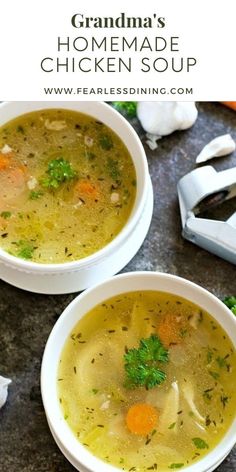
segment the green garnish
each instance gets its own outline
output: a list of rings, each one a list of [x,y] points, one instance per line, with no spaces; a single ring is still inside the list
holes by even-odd
[[[198,437],[194,437],[196,438],[192,438],[192,441],[196,447],[196,448],[201,449],[208,449],[209,447],[209,445],[202,439]]]
[[[227,362],[226,362],[225,358],[219,356],[216,358],[216,362],[217,362],[219,367],[222,368],[227,366]]]
[[[29,199],[34,200],[36,200],[42,196],[43,196],[43,192],[40,190],[36,191],[31,191],[29,195]]]
[[[170,424],[168,428],[170,430],[174,428],[176,424],[176,422],[175,422],[171,424]]]
[[[226,297],[223,301],[224,304],[232,311],[235,316],[236,314],[236,296],[232,296],[230,297]]]
[[[99,142],[99,143],[102,148],[102,149],[107,150],[111,150],[109,149],[113,148],[113,143],[112,138],[108,135],[104,135],[100,137]]]
[[[110,177],[115,180],[120,176],[120,171],[118,165],[118,161],[115,160],[111,158],[108,158],[107,162],[107,166]]]
[[[93,387],[92,391],[95,396],[98,392],[98,389],[94,388]]]
[[[20,124],[17,128],[17,132],[19,132],[23,134],[24,134],[24,129]]]
[[[220,376],[221,375],[217,372],[213,371],[209,371],[209,374],[216,380],[218,380]]]
[[[44,179],[43,178],[42,185],[45,187],[53,189],[57,189],[60,185],[61,184],[72,179],[76,177],[77,173],[76,172],[71,166],[70,162],[62,158],[58,158],[58,159],[51,160],[48,165],[47,174],[50,176]]]
[[[9,211],[2,211],[0,215],[2,217],[5,219],[9,219],[10,218],[12,213]]]
[[[20,240],[15,243],[18,248],[18,252],[17,250],[16,256],[25,259],[32,259],[33,253],[35,248],[34,247],[31,242],[30,242],[26,240]]]
[[[124,102],[114,101],[116,102],[112,102],[113,107],[118,111],[128,117],[132,118],[136,116],[137,106],[137,102],[132,102],[126,101],[128,102]]]
[[[211,362],[213,358],[213,352],[209,349],[208,348],[207,355],[207,362],[208,364],[211,363]]]
[[[172,463],[169,467],[169,469],[178,469],[183,467],[184,465],[184,463]]]
[[[149,338],[140,340],[139,348],[133,348],[128,350],[124,356],[125,364],[125,370],[127,375],[126,388],[132,388],[144,386],[148,389],[152,388],[162,383],[166,378],[166,373],[159,369],[159,363],[164,363],[168,362],[168,350],[166,350],[158,337],[153,334]]]

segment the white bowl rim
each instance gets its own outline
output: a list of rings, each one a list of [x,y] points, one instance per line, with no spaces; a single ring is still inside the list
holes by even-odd
[[[208,297],[209,302],[215,304],[216,308],[221,311],[222,319],[222,324],[218,321],[224,328],[225,320],[234,325],[236,332],[236,318],[226,305],[214,295],[206,289],[197,284],[179,276],[157,272],[151,272],[140,271],[136,272],[129,272],[117,275],[88,289],[76,297],[65,309],[53,328],[46,344],[42,362],[41,373],[41,392],[45,410],[50,427],[62,445],[62,452],[66,451],[67,456],[73,458],[73,464],[77,463],[79,468],[79,463],[92,472],[119,472],[123,470],[106,463],[89,452],[76,438],[65,421],[60,426],[62,430],[55,429],[54,424],[59,424],[51,414],[48,407],[50,403],[46,393],[46,387],[48,380],[47,367],[47,363],[50,357],[50,350],[57,337],[58,333],[62,328],[67,317],[71,316],[78,305],[85,299],[90,297],[99,290],[104,292],[104,301],[110,297],[106,297],[106,288],[118,280],[122,280],[127,281],[125,290],[118,292],[114,291],[113,296],[130,291],[129,286],[129,280],[134,279],[153,278],[177,284],[181,287],[187,287],[191,290],[193,290],[200,296]],[[217,466],[228,454],[235,444],[236,418],[234,418],[231,425],[219,443],[207,454],[195,463],[184,467],[181,470],[188,472],[207,472]],[[74,438],[77,444],[76,452],[70,449],[69,442],[65,443],[64,433],[70,431],[71,439]],[[168,293],[174,293],[170,290],[162,290],[157,287],[156,290]],[[227,332],[236,349],[236,337],[234,341],[228,331]],[[65,334],[67,338],[72,329],[70,329]],[[83,317],[87,312],[78,317],[77,321]],[[192,300],[180,294],[184,298],[191,301]],[[144,290],[153,290],[146,287]],[[56,401],[55,397],[52,401]],[[59,360],[58,355],[57,364]],[[97,302],[93,305],[96,306]]]
[[[41,263],[25,260],[9,254],[0,247],[0,260],[9,265],[13,265],[19,269],[31,271],[39,273],[62,272],[77,270],[89,267],[91,265],[97,264],[100,260],[104,258],[122,244],[127,237],[135,228],[141,216],[146,201],[150,179],[146,155],[142,143],[133,127],[119,112],[109,105],[101,101],[91,102],[86,102],[73,102],[74,103],[80,103],[84,106],[93,104],[94,107],[103,110],[107,113],[114,116],[126,127],[129,134],[138,147],[140,163],[142,166],[142,175],[143,181],[138,184],[136,188],[140,188],[141,192],[140,202],[132,215],[130,215],[128,220],[124,226],[114,239],[104,247],[88,256],[74,261],[54,264],[48,263]],[[35,111],[53,108],[53,104],[57,104],[58,109],[62,108],[70,110],[72,106],[72,102],[56,102],[37,101],[39,102],[29,102],[35,106]],[[13,102],[5,102],[0,103],[0,111],[6,107]],[[22,116],[28,111],[14,115],[16,118]],[[119,135],[117,131],[111,127],[114,132]],[[87,115],[93,117],[89,112]],[[134,166],[136,164],[133,159]],[[85,114],[86,112],[81,112]]]

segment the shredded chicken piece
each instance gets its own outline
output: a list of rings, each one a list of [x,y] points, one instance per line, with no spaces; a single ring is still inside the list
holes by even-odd
[[[174,424],[174,427],[169,431],[176,432],[177,432],[178,413],[179,409],[179,391],[178,382],[176,381],[171,384],[171,387],[168,393],[167,392],[166,400],[164,408],[160,417],[160,430],[167,430],[171,424]]]
[[[5,144],[1,150],[2,155],[3,154],[7,154],[13,151],[13,149],[7,144]]]
[[[101,406],[100,407],[100,408],[102,411],[108,409],[110,405],[110,400],[106,400],[108,401],[103,402]]]
[[[184,397],[187,402],[188,403],[191,410],[197,419],[202,422],[205,422],[205,418],[200,414],[194,402],[194,389],[192,383],[191,384],[189,380],[188,382],[184,383],[182,387],[182,392],[183,390]]]
[[[37,186],[38,182],[36,178],[32,176],[31,176],[27,183],[27,185],[30,191],[31,190],[32,190]]]
[[[198,327],[198,324],[200,320],[200,313],[198,312],[194,312],[194,313],[189,320],[189,324],[195,329],[199,328]]]
[[[111,194],[110,201],[111,199],[111,203],[117,203],[119,201],[119,197],[120,198],[118,193],[114,192]]]
[[[67,127],[67,125],[65,121],[63,120],[57,120],[51,121],[48,119],[46,119],[45,122],[45,127],[50,130],[59,131]]]

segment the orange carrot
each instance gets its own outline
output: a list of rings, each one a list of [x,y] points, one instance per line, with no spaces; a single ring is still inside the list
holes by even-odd
[[[0,153],[0,171],[3,170],[4,170],[9,167],[10,163],[10,161],[9,154],[6,154]]]
[[[228,101],[230,102],[220,102],[222,103],[226,106],[236,111],[236,101],[230,101],[232,102]]]
[[[8,179],[9,183],[14,187],[22,186],[25,181],[25,167],[21,166],[19,167],[14,168],[9,172]]]
[[[185,326],[183,322],[179,317],[178,315],[170,313],[169,313],[164,316],[164,317],[157,329],[158,334],[162,342],[167,349],[171,344],[177,344],[181,343],[183,336],[181,336],[181,331],[182,333],[185,327]]]
[[[126,423],[129,430],[131,432],[138,435],[146,435],[150,433],[154,428],[157,422],[158,416],[157,410],[152,406],[148,404],[142,403],[137,403],[129,408],[126,418]]]
[[[95,185],[94,183],[93,183],[89,180],[79,180],[75,185],[74,190],[76,195],[79,196],[88,196],[96,198],[98,195],[98,189]]]

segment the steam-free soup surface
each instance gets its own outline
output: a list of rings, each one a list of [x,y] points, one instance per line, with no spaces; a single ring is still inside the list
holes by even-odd
[[[127,222],[134,203],[136,192],[136,178],[135,169],[130,155],[125,145],[109,127],[87,115],[71,111],[54,109],[35,112],[23,115],[0,128],[0,246],[14,256],[42,263],[55,263],[68,262],[88,256],[100,249],[113,240]]]
[[[217,445],[229,427],[235,415],[236,405],[235,380],[236,356],[230,339],[217,322],[207,313],[197,306],[181,298],[160,292],[143,291],[124,294],[108,300],[90,311],[75,327],[63,349],[58,370],[58,395],[64,417],[78,440],[96,456],[124,470],[142,472],[153,470],[163,471],[182,468],[197,461]]]

